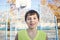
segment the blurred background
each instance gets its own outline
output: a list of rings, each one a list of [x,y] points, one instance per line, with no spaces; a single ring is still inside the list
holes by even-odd
[[[15,40],[15,37],[17,33],[17,31],[24,29],[27,29],[28,28],[24,20],[24,16],[27,11],[32,9],[37,11],[39,13],[40,17],[40,22],[37,28],[38,30],[42,30],[46,32],[48,37],[48,40],[60,40],[60,0],[0,0],[0,39],[3,40]]]

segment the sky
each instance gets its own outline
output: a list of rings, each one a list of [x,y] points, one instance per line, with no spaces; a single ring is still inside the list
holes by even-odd
[[[7,0],[0,0],[0,11],[4,11],[9,10],[9,6],[10,7],[8,3],[7,4]]]
[[[31,7],[32,5],[31,9],[33,9],[39,12],[40,11],[40,7],[39,3],[40,5],[40,0],[32,0],[32,2]]]
[[[4,11],[9,10],[10,7],[8,3],[7,4],[7,0],[0,0],[0,11]],[[32,4],[31,7],[32,5],[31,9],[35,9],[35,10],[39,11],[39,4],[40,0],[32,0]],[[48,2],[52,2],[52,0],[48,0]]]

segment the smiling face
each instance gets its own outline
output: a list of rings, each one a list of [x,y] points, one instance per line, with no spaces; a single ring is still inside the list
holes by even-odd
[[[32,15],[30,15],[28,14],[26,21],[26,22],[28,26],[28,28],[32,29],[36,28],[39,21],[37,15],[36,14]]]
[[[28,10],[30,11],[26,12],[25,17],[25,21],[27,24],[29,29],[36,29],[37,25],[39,21],[39,15],[37,11],[33,10]]]

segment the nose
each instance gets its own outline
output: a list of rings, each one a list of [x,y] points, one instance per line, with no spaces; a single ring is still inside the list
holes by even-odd
[[[35,21],[34,20],[33,17],[30,21],[31,22]]]

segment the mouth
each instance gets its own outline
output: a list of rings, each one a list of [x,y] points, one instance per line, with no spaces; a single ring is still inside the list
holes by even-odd
[[[30,24],[32,26],[35,24]]]

